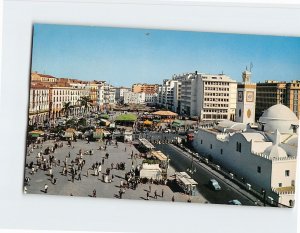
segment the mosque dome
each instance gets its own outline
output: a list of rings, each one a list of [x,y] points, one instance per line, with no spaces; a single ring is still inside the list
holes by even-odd
[[[274,132],[277,128],[280,133],[293,133],[293,125],[299,125],[299,122],[297,117],[289,108],[284,105],[280,104],[278,104],[272,106],[265,111],[259,119],[259,122],[264,125],[264,131],[267,131]]]
[[[268,147],[267,147],[264,152],[265,155],[269,156],[270,159],[275,158],[286,158],[287,156],[287,154],[285,150],[278,145],[272,145]]]

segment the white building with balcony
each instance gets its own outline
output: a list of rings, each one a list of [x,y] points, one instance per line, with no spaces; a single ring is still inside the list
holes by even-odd
[[[39,86],[33,86],[30,88],[29,105],[29,125],[40,124],[42,124],[49,119],[49,90],[47,87]]]
[[[125,92],[124,95],[124,104],[145,104],[145,95],[147,95],[143,92],[139,93],[131,92],[132,91],[128,92]]]
[[[236,107],[237,89],[237,82],[229,77],[223,74],[213,75],[215,74],[209,74],[199,73],[195,72],[195,73],[187,75],[185,79],[181,81],[180,113],[192,117],[197,117],[201,121],[211,121],[223,119],[234,120],[235,118]]]

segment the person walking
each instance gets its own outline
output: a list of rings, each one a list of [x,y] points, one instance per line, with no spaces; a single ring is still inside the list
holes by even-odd
[[[94,188],[92,197],[96,197],[96,188],[95,190]]]
[[[157,191],[156,189],[154,193],[155,199],[157,199]]]
[[[81,180],[81,172],[78,172],[78,180]]]
[[[162,189],[161,194],[162,199],[164,195],[164,189]]]
[[[173,194],[172,201],[173,203],[175,200],[175,198]]]
[[[119,198],[122,199],[123,191],[121,188],[119,191]]]
[[[149,193],[151,193],[151,185],[149,185]]]
[[[47,193],[48,189],[48,185],[46,184],[45,183],[44,189],[44,193]]]
[[[146,192],[147,200],[149,200],[149,192]]]

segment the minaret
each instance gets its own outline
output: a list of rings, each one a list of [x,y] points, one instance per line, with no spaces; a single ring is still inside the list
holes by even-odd
[[[248,71],[246,66],[246,70],[242,73],[242,78],[243,82],[238,84],[237,95],[237,102],[236,117],[236,121],[239,122],[248,124],[249,123],[251,124],[255,122],[255,114],[256,92],[256,85],[255,83],[251,83],[251,71],[252,70]]]

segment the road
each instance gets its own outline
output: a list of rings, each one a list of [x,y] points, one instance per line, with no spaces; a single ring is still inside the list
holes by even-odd
[[[254,202],[250,200],[245,196],[207,170],[200,165],[198,161],[194,161],[194,167],[196,168],[196,172],[193,174],[189,173],[194,180],[198,182],[198,187],[197,185],[198,190],[203,196],[205,198],[211,203],[220,204],[228,204],[228,200],[238,199],[243,205],[247,205],[254,206]],[[191,159],[185,156],[180,150],[173,146],[168,144],[155,144],[157,150],[160,150],[167,155],[169,155],[170,161],[170,165],[177,171],[187,171],[187,169],[191,167]],[[222,189],[221,191],[214,191],[210,188],[208,184],[210,179],[215,178],[219,183]]]

